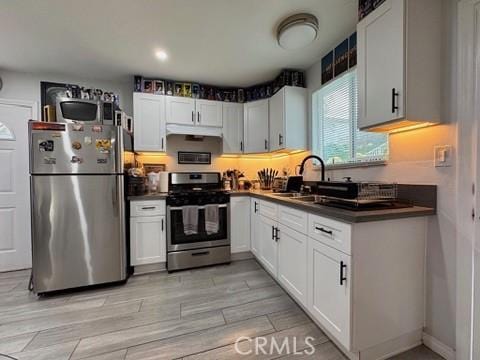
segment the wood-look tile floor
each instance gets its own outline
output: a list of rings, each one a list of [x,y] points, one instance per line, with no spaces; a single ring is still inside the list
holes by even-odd
[[[268,359],[277,358],[339,360],[345,358],[335,346],[254,260],[243,260],[226,265],[174,273],[158,273],[132,277],[125,285],[39,298],[26,290],[30,271],[22,271],[0,274],[0,352],[21,360],[84,359],[106,360],[129,359],[249,359],[253,358]],[[264,336],[267,342],[281,344],[282,339],[289,338],[289,346],[273,355],[238,355],[234,343],[241,336],[253,338]],[[424,347],[420,347],[394,358],[398,360],[422,359],[435,360],[440,358]],[[296,337],[296,350],[300,352],[307,349],[307,337],[314,337],[315,355],[294,355],[293,337]],[[237,347],[244,352],[251,350],[251,342],[245,340]]]

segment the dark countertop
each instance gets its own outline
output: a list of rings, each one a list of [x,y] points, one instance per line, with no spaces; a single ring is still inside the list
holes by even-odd
[[[232,197],[241,196],[249,196],[273,202],[278,204],[295,208],[314,214],[331,218],[337,220],[352,223],[368,222],[386,220],[414,217],[436,215],[436,209],[429,207],[417,206],[395,209],[369,210],[355,211],[343,209],[317,204],[301,202],[290,198],[283,198],[277,197],[270,192],[255,190],[253,191],[234,191],[230,193]]]
[[[136,201],[155,200],[165,200],[168,195],[168,193],[155,193],[149,194],[148,192],[147,194],[141,195],[135,195],[127,196],[127,200],[130,201]]]
[[[243,196],[248,196],[273,202],[282,205],[287,206],[308,212],[314,214],[331,218],[337,220],[350,223],[370,222],[375,221],[388,220],[414,217],[435,215],[436,211],[434,207],[416,206],[404,208],[392,209],[372,210],[354,211],[317,204],[301,202],[290,198],[284,198],[276,197],[272,192],[257,190],[247,191],[241,190],[229,192],[232,197]],[[131,201],[162,200],[166,199],[168,193],[155,193],[136,196],[128,196],[127,200]]]

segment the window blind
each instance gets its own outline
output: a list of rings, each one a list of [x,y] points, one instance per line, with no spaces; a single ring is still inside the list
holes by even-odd
[[[387,134],[382,134],[359,131],[357,127],[358,113],[358,90],[356,72],[351,71],[337,78],[314,93],[312,101],[313,107],[313,150],[322,157],[327,164],[346,164],[350,163],[384,161],[388,156],[388,138]]]

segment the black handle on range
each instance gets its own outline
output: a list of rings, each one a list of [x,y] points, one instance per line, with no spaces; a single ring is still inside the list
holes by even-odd
[[[210,254],[210,252],[208,251],[202,251],[204,252],[198,252],[190,254],[193,256],[202,256]]]
[[[395,113],[399,108],[396,104],[396,99],[399,95],[395,88],[392,88],[391,100],[392,102],[392,113]]]
[[[324,233],[331,235],[333,235],[333,231],[331,230],[327,230],[322,227],[315,227],[315,229]]]
[[[340,285],[343,285],[344,281],[348,280],[347,279],[345,275],[344,277],[344,270],[345,270],[347,266],[342,260],[340,263]]]
[[[254,213],[257,213],[258,211],[258,204],[255,200],[254,205]]]

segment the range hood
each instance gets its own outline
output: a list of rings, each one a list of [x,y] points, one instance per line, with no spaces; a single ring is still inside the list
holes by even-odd
[[[171,124],[167,124],[166,131],[167,135],[190,135],[197,136],[222,137],[223,135],[222,128],[215,127],[199,126],[194,126]]]

